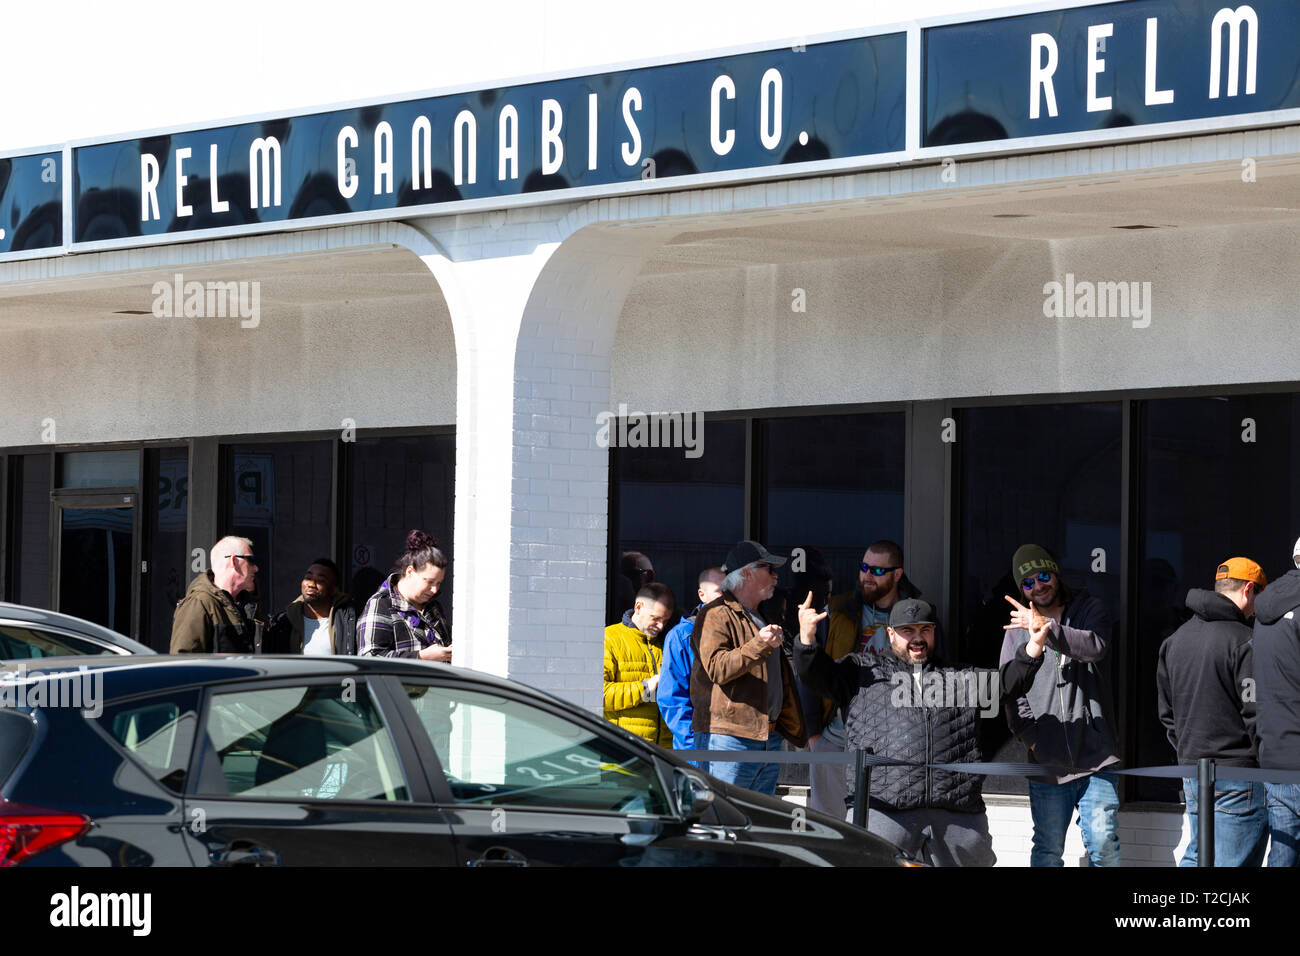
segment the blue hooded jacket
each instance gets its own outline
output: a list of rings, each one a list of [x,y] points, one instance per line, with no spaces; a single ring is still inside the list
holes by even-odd
[[[674,750],[694,750],[695,738],[692,724],[693,710],[690,695],[690,675],[694,663],[691,641],[694,621],[699,609],[698,605],[690,616],[682,619],[668,634],[663,644],[663,660],[659,683],[656,690],[656,699],[663,718],[672,734]]]

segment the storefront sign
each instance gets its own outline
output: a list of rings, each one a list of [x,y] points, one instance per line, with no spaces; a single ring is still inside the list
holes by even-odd
[[[455,201],[497,199],[535,192],[576,189],[899,152],[906,147],[906,35],[900,32],[549,81],[79,147],[74,152],[78,199],[74,229],[77,243],[397,210],[431,209]]]
[[[925,82],[922,146],[935,147],[1218,118],[1300,107],[1300,84],[1296,80],[1300,54],[1300,4],[1292,0],[1256,0],[1239,6],[1217,0],[1136,0],[925,29],[923,43]]]

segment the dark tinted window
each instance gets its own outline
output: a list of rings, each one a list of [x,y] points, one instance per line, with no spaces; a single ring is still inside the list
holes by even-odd
[[[359,606],[373,594],[397,557],[404,551],[406,533],[415,527],[433,535],[450,559],[453,536],[455,449],[454,435],[366,438],[351,444],[351,525],[348,529],[346,579],[341,585],[350,591]],[[437,599],[450,617],[454,563],[448,569]]]
[[[1021,597],[1018,585],[1011,580],[1011,560],[1018,546],[1033,542],[1057,554],[1065,583],[1074,591],[1084,589],[1106,602],[1117,622],[1119,605],[1122,411],[1119,402],[969,409],[963,412],[957,436],[961,463],[959,601],[962,640],[957,656],[974,665],[996,668],[1010,608],[1002,595]],[[1012,741],[1004,718],[980,722],[987,759],[1023,760],[1024,749]],[[1112,644],[1105,669],[1114,703],[1118,704],[1118,673],[1123,654],[1117,640]],[[989,789],[1026,790],[1023,780],[991,780]]]
[[[319,685],[236,691],[212,695],[205,728],[221,767],[221,778],[229,795],[250,798],[269,798],[355,800],[409,800],[408,792],[392,739],[366,684],[348,681]]]
[[[617,743],[563,717],[511,698],[458,689],[406,683],[405,689],[436,751],[456,802],[503,806],[574,809],[663,816],[671,812],[653,764]]]
[[[768,419],[760,423],[764,496],[764,544],[775,553],[789,556],[791,547],[811,545],[820,548],[831,566],[836,593],[855,587],[860,559],[867,545],[880,538],[903,542],[905,426],[903,413],[885,413]]]
[[[1175,754],[1157,718],[1155,706],[1156,668],[1160,643],[1191,615],[1184,601],[1190,588],[1212,589],[1217,564],[1232,556],[1247,556],[1260,564],[1271,581],[1292,568],[1291,549],[1300,528],[1300,493],[1295,486],[1300,460],[1300,398],[1292,394],[1156,400],[1145,403],[1140,448],[1140,584],[1137,590],[1138,611],[1136,697],[1139,702],[1136,765],[1174,763]],[[1137,785],[1140,799],[1178,799],[1177,781],[1141,780]]]
[[[639,551],[649,557],[657,580],[670,586],[682,612],[688,613],[695,606],[697,575],[705,567],[721,564],[730,548],[743,537],[745,522],[745,424],[739,421],[707,421],[703,428],[702,455],[689,459],[684,448],[610,448],[618,499],[615,553],[608,556],[611,569],[610,621],[618,620],[631,606],[636,587],[618,572],[622,552]]]
[[[184,594],[193,574],[186,549],[189,494],[188,450],[182,446],[146,452],[147,480],[144,493],[145,553],[147,571],[143,576],[146,605],[142,623],[142,642],[161,652],[168,651],[175,607]],[[206,542],[197,546],[207,548],[212,542]]]
[[[257,581],[263,606],[269,613],[281,610],[300,595],[299,580],[313,559],[330,554],[332,517],[333,455],[330,441],[315,441],[235,445],[229,447],[228,497],[230,534],[251,539],[259,567]]]
[[[185,778],[197,726],[197,691],[187,691],[163,699],[133,700],[124,704],[106,707],[99,719],[100,725],[160,783],[179,794],[184,790]]]

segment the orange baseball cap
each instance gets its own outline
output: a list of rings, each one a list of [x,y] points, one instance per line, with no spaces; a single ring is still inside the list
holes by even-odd
[[[1232,557],[1218,566],[1215,581],[1229,578],[1245,581],[1253,582],[1258,590],[1264,589],[1268,583],[1265,573],[1257,563],[1244,557]]]

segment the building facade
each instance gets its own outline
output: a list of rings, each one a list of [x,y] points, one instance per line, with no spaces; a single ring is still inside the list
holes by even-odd
[[[697,572],[748,536],[779,553],[814,544],[831,558],[837,591],[854,586],[862,549],[880,537],[903,544],[908,575],[939,608],[951,657],[995,667],[1012,552],[1028,540],[1055,550],[1070,585],[1102,596],[1117,617],[1109,670],[1128,764],[1172,762],[1154,707],[1156,650],[1224,556],[1245,553],[1280,575],[1299,529],[1300,381],[1290,345],[1300,292],[1300,94],[1294,84],[1300,13],[1284,0],[1230,6],[1206,0],[1137,0],[1105,4],[1042,4],[586,71],[30,150],[1,160],[0,319],[4,416],[0,423],[0,597],[89,616],[162,649],[174,602],[223,532],[255,539],[270,604],[287,604],[312,557],[335,556],[352,591],[370,590],[416,526],[450,544],[457,663],[519,679],[598,709],[602,626],[617,607],[618,554],[638,549],[687,606]],[[1142,779],[1124,793],[1133,828],[1176,833],[1177,788]],[[989,785],[1007,793],[1004,859],[1023,837],[1015,780]],[[1170,858],[1169,838],[1129,836],[1131,863]],[[989,726],[990,753],[1019,759],[1004,727]]]

